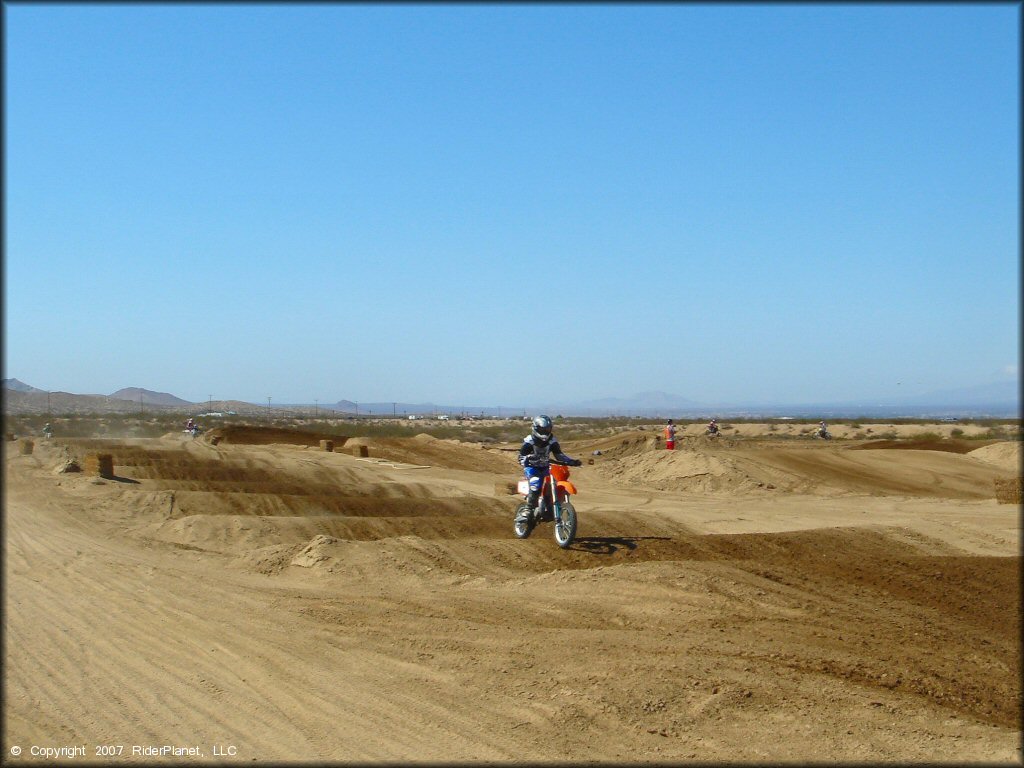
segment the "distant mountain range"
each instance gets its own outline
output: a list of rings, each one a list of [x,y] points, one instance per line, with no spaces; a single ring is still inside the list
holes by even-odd
[[[613,412],[655,408],[667,412],[674,410],[685,410],[705,407],[700,403],[680,396],[659,391],[650,391],[636,394],[628,398],[612,397],[584,401],[577,404],[578,408],[597,411],[605,410]]]
[[[266,414],[266,408],[246,402],[217,400],[192,403],[167,393],[153,391],[137,387],[123,388],[109,395],[85,394],[42,390],[15,379],[3,379],[3,410],[5,414],[22,414],[41,413],[76,414],[99,413],[108,414],[162,412],[187,412],[192,415],[206,411],[232,412],[245,415]]]
[[[960,388],[935,391],[902,399],[899,404],[922,406],[947,406],[956,404],[961,405],[982,406],[1001,405],[1008,406],[1012,404],[1018,410],[1021,398],[1019,382],[1008,381]]]
[[[168,393],[156,392],[136,387],[122,388],[108,396],[117,399],[129,400],[137,403],[141,401],[145,404],[175,406],[191,406],[193,404]]]
[[[18,392],[44,392],[44,390],[40,390],[24,383],[17,379],[3,379],[3,388]]]
[[[738,404],[697,402],[679,395],[656,391],[639,393],[629,397],[613,397],[570,403],[537,403],[515,406],[458,406],[429,403],[375,402],[358,403],[344,399],[331,404],[274,404],[272,412],[310,415],[317,412],[333,412],[339,415],[379,416],[435,415],[439,414],[502,417],[529,415],[539,412],[565,416],[617,416],[700,418],[711,416],[755,417],[759,416],[866,417],[1020,417],[1020,391],[1017,382],[1001,382],[874,401],[823,402],[798,404],[762,403]],[[191,412],[230,411],[243,415],[267,414],[269,406],[235,400],[202,401],[193,403],[168,393],[133,387],[123,388],[109,395],[77,394],[42,390],[15,379],[4,379],[4,413],[135,412],[149,410]]]

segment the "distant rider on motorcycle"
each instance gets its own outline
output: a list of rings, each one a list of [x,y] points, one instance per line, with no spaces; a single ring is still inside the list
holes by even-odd
[[[707,428],[707,435],[718,435],[719,429],[716,419],[712,419],[709,424]]]
[[[521,515],[525,520],[527,515],[533,515],[538,505],[544,479],[550,472],[550,463],[552,459],[558,462],[576,467],[582,466],[582,461],[569,457],[563,453],[557,440],[553,435],[552,419],[545,415],[539,415],[533,419],[531,434],[526,437],[519,451],[518,459],[529,482],[529,493],[527,499],[527,509]]]

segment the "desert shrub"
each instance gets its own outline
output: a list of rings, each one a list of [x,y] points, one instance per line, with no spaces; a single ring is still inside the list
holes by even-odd
[[[989,428],[987,431],[980,436],[983,439],[988,439],[1001,440],[1006,438],[1007,434],[1003,428],[997,425]]]
[[[958,438],[964,435],[964,430],[958,428],[954,428],[950,433],[951,437]]]
[[[1011,426],[1010,430],[1000,427],[994,427],[977,434],[965,435],[963,439],[972,440],[998,440],[1002,441],[1009,440],[1022,440],[1022,435],[1018,428]]]
[[[929,432],[924,432],[912,438],[916,440],[929,441],[933,441],[942,440],[943,436],[937,433],[932,431],[927,431]]]

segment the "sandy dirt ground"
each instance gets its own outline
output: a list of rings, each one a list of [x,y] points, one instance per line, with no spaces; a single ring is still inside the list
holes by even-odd
[[[5,451],[4,758],[8,763],[49,761],[41,750],[81,748],[90,762],[151,762],[161,746],[197,751],[183,762],[913,762],[1021,762],[1020,506],[995,501],[994,480],[1020,475],[1020,443],[946,439],[926,443],[794,440],[745,423],[742,434],[715,439],[683,434],[675,451],[665,451],[647,430],[562,445],[587,464],[573,471],[580,531],[571,549],[560,549],[544,523],[526,541],[513,538],[511,518],[518,499],[501,488],[519,477],[514,445],[481,445],[429,438],[350,439],[330,453],[319,449],[319,436],[235,429],[189,438],[37,441],[32,454]],[[61,470],[96,451],[113,455],[114,478]]]

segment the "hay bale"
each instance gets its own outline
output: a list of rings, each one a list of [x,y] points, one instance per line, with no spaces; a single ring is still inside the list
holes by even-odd
[[[84,470],[88,474],[111,479],[114,475],[113,468],[113,459],[111,454],[88,454],[84,461]]]
[[[359,445],[352,448],[352,455],[358,457],[364,457],[364,458],[369,456],[368,446],[363,445]]]
[[[513,495],[517,494],[517,483],[512,481],[500,481],[494,483],[494,491],[495,495]]]
[[[994,479],[996,501],[1000,503],[1018,504],[1022,504],[1022,479],[1021,477],[1006,479]]]
[[[34,441],[27,439],[25,439],[20,442],[19,447],[19,453],[22,455],[30,455],[33,453],[34,445]]]
[[[327,452],[333,452],[334,444],[332,440],[327,440],[323,439],[319,441],[320,449]]]
[[[11,442],[15,441],[16,437],[14,433],[8,432],[9,433],[5,433],[5,440],[9,442]]]

